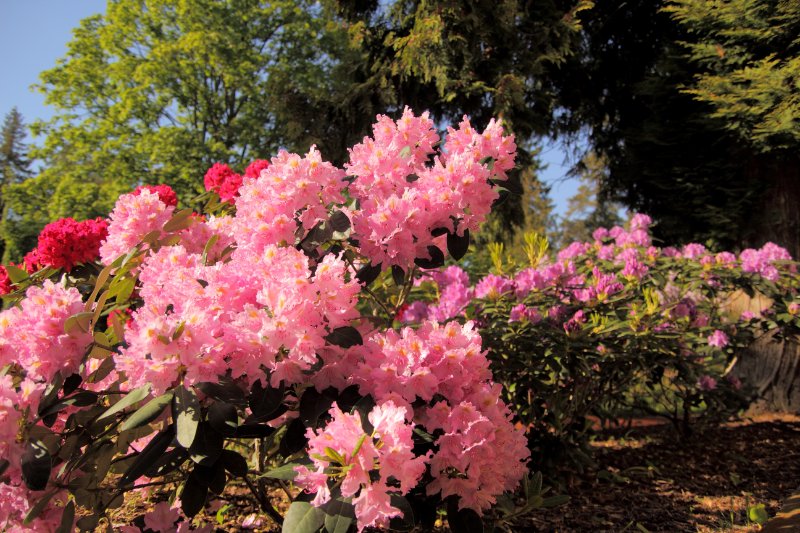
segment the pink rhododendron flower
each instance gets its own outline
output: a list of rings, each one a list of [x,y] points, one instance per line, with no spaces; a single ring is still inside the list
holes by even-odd
[[[726,347],[729,343],[729,339],[725,332],[719,330],[715,330],[708,338],[708,345],[715,347],[722,348]]]
[[[149,190],[141,189],[138,194],[126,194],[119,197],[114,208],[109,217],[108,235],[99,248],[100,256],[102,264],[110,264],[120,256],[126,254],[135,246],[140,243],[145,236],[154,231],[161,231],[164,225],[172,216],[175,207],[162,202],[159,195]]]
[[[708,392],[713,390],[717,387],[717,383],[716,379],[708,375],[702,375],[698,380],[697,386],[700,390]]]
[[[407,411],[390,401],[375,406],[367,417],[374,429],[371,435],[364,432],[359,413],[351,414],[343,413],[335,402],[329,412],[333,419],[321,430],[306,429],[309,442],[308,452],[313,461],[312,468],[304,466],[294,467],[297,472],[296,483],[316,495],[312,503],[319,507],[330,499],[329,479],[341,484],[341,496],[353,498],[359,532],[368,527],[386,527],[390,518],[403,515],[401,510],[390,505],[390,493],[405,494],[415,486],[425,470],[426,457],[415,457],[413,453],[412,425],[405,422]],[[389,477],[400,483],[400,489],[389,487]],[[374,479],[369,473],[376,469],[381,477]],[[335,468],[345,467],[344,474],[336,474]]]
[[[252,179],[260,177],[262,171],[267,168],[270,164],[268,160],[262,160],[258,159],[260,160],[255,160],[250,163],[245,170],[244,177]]]

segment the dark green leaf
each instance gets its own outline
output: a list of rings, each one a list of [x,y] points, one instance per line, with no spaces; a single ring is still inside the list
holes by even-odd
[[[392,265],[391,270],[392,278],[395,284],[400,287],[404,286],[405,280],[405,273],[403,269],[397,265]]]
[[[370,263],[361,267],[356,275],[356,279],[361,283],[366,286],[370,285],[380,274],[382,270],[382,264],[374,265]]]
[[[180,499],[183,512],[188,518],[192,518],[204,508],[208,492],[208,487],[196,482],[192,482],[191,476],[184,484]]]
[[[160,432],[142,449],[137,458],[119,481],[119,485],[123,486],[133,482],[154,466],[156,464],[173,441],[175,434],[174,425],[170,425],[165,429]]]
[[[433,269],[438,268],[444,265],[445,260],[443,252],[437,247],[430,244],[427,248],[430,258],[415,258],[415,264],[421,268],[426,269]]]
[[[175,448],[161,455],[156,461],[145,473],[146,476],[151,478],[163,476],[174,471],[182,465],[188,458],[188,451],[181,447],[175,447]]]
[[[460,236],[455,233],[447,233],[447,247],[450,254],[455,260],[459,260],[465,255],[468,250],[470,242],[470,234],[468,229],[465,229],[462,236]]]
[[[57,491],[51,491],[38,498],[33,506],[26,515],[23,520],[23,525],[28,525],[36,519],[42,512],[46,508],[50,501]]]
[[[224,468],[226,470],[232,475],[236,477],[245,477],[249,471],[247,460],[240,454],[232,450],[226,449],[222,451],[220,458],[220,462]]]
[[[297,474],[294,467],[301,465],[298,463],[287,463],[271,470],[263,474],[262,473],[262,477],[284,480],[289,481],[294,480]]]
[[[238,423],[238,415],[236,407],[231,404],[220,401],[216,401],[208,408],[207,419],[210,426],[224,436],[231,436],[235,434]]]
[[[279,452],[283,457],[288,457],[304,449],[308,441],[305,435],[306,433],[306,428],[302,421],[298,417],[290,422],[280,444]]]
[[[349,348],[353,346],[363,344],[363,340],[360,333],[354,328],[350,326],[345,326],[334,329],[330,334],[328,334],[325,338],[329,343],[344,348]]]
[[[320,508],[325,512],[324,525],[326,533],[347,533],[355,522],[355,516],[354,507],[350,501],[350,498],[344,499],[341,497],[337,497],[331,499]]]
[[[73,500],[71,500],[65,505],[60,524],[54,533],[69,533],[73,531],[73,526],[75,518],[75,504]]]
[[[307,427],[313,427],[316,425],[318,418],[329,410],[335,398],[325,393],[320,393],[313,387],[309,387],[304,392],[300,400],[299,409],[299,417]]]
[[[276,430],[275,428],[262,424],[242,424],[237,427],[233,436],[237,438],[263,438],[272,435]]]
[[[308,502],[300,501],[294,501],[291,505],[284,519],[282,530],[283,533],[317,533],[323,525],[325,516],[322,510],[315,507]]]
[[[458,510],[458,497],[454,496],[450,496],[447,500],[447,517],[450,528],[453,533],[481,533],[485,530],[480,516],[474,510],[467,508]]]
[[[28,273],[24,270],[11,264],[5,265],[5,266],[9,279],[15,284],[17,284],[29,278]]]
[[[348,230],[351,226],[351,222],[345,213],[341,211],[336,211],[329,217],[328,223],[333,231],[344,232]]]
[[[197,433],[193,443],[189,450],[190,456],[193,461],[202,465],[210,465],[216,462],[220,456],[223,448],[224,440],[223,435],[215,430],[207,423],[201,423],[198,427]]]
[[[192,444],[195,438],[200,418],[200,408],[198,399],[193,390],[178,385],[174,390],[174,394],[172,412],[176,427],[176,435],[178,443],[185,448],[189,448]]]
[[[391,519],[389,525],[390,529],[394,531],[409,531],[413,530],[415,526],[414,513],[409,501],[405,498],[396,494],[392,494],[390,497],[392,506],[400,510],[403,514],[402,516]]]
[[[45,489],[49,479],[52,466],[52,460],[46,445],[43,441],[36,439],[31,439],[27,444],[21,458],[20,466],[21,466],[23,480],[29,489],[35,491],[40,491]]]
[[[270,414],[277,412],[283,401],[285,392],[285,388],[282,381],[277,389],[270,386],[264,387],[260,380],[256,380],[252,386],[248,401],[251,410],[255,421],[266,421],[271,420]]]
[[[149,395],[150,385],[145,385],[131,391],[102,414],[96,421],[100,421],[108,418],[142,400]]]
[[[82,381],[82,377],[78,374],[72,374],[65,379],[62,391],[65,396],[69,395],[77,389],[80,385]]]
[[[212,398],[239,406],[243,406],[247,405],[247,400],[244,391],[236,384],[232,382],[218,383],[206,382],[202,382],[195,385],[195,387],[206,395]]]
[[[151,400],[132,414],[120,427],[120,431],[123,431],[140,427],[151,422],[160,416],[173,399],[173,392],[169,392]]]

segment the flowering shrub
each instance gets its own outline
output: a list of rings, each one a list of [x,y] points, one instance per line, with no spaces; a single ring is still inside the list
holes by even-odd
[[[573,242],[549,261],[544,240],[530,237],[527,242],[528,267],[518,269],[505,263],[500,249],[494,249],[495,272],[470,283],[467,274],[455,265],[423,277],[414,293],[419,297],[399,314],[399,320],[410,324],[431,320],[474,320],[487,347],[495,379],[504,385],[503,396],[521,422],[530,427],[530,442],[534,460],[558,462],[565,451],[582,458],[581,445],[592,422],[587,418],[616,421],[619,416],[637,412],[668,417],[684,435],[698,421],[719,419],[742,407],[749,388],[730,372],[737,352],[762,331],[780,329],[788,336],[800,331],[797,265],[784,250],[770,243],[758,250],[748,249],[739,254],[710,252],[697,243],[678,249],[653,247],[649,233],[650,217],[635,215],[627,228],[597,229],[591,242]],[[773,306],[758,313],[734,313],[729,302],[754,291],[770,297]]]
[[[166,499],[121,531],[190,531],[193,518],[231,482],[248,488],[268,516],[292,532],[374,527],[413,528],[416,521],[431,525],[438,506],[446,506],[451,527],[479,520],[497,501],[503,504],[494,517],[518,515],[503,493],[514,490],[525,476],[529,456],[523,432],[514,426],[474,324],[424,322],[418,330],[386,328],[405,301],[419,271],[443,265],[446,249],[457,259],[467,250],[469,235],[484,219],[497,195],[496,184],[513,165],[515,144],[493,120],[484,132],[477,132],[466,119],[449,133],[442,149],[430,118],[405,111],[399,121],[379,117],[372,136],[353,148],[345,171],[325,162],[314,147],[304,156],[282,152],[270,161],[255,161],[242,176],[217,163],[204,177],[209,201],[205,215],[178,208],[175,193],[165,186],[144,186],[119,198],[107,221],[59,221],[44,231],[35,255],[42,268],[28,273],[10,264],[5,268],[7,309],[0,314],[0,426],[4,438],[0,442],[0,521],[7,530],[94,530],[102,520],[111,529],[109,513],[136,492]],[[271,503],[268,486],[292,479],[302,489],[283,518]],[[397,285],[380,300],[368,287],[390,267]],[[541,478],[527,481],[525,509],[548,504],[540,495]],[[81,271],[69,271],[76,263],[86,263]]]

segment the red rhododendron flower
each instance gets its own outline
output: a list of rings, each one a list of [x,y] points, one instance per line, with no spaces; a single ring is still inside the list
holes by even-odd
[[[0,266],[0,295],[4,295],[12,292],[12,283],[9,277],[7,270],[4,266]]]
[[[264,160],[258,159],[251,162],[245,170],[244,177],[249,178],[258,178],[260,175],[262,170],[266,169],[270,164],[268,160]]]
[[[72,269],[74,265],[91,261],[99,257],[100,244],[106,237],[108,233],[108,223],[105,219],[99,218],[78,222],[71,218],[60,219],[45,226],[39,236],[38,245],[35,251],[35,257],[29,254],[25,258],[26,266],[35,262],[42,266],[49,266],[55,268],[62,268],[68,271]]]
[[[136,188],[132,194],[136,196],[140,195],[143,189],[149,191],[158,195],[160,200],[167,206],[177,206],[178,200],[176,193],[169,185],[163,184],[158,185],[143,185]]]
[[[242,176],[236,173],[227,165],[223,163],[215,163],[206,173],[204,179],[205,190],[217,192],[221,200],[234,203],[234,198],[238,195],[238,191],[242,184]]]

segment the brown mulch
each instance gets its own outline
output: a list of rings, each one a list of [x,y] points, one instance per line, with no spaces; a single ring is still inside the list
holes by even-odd
[[[784,500],[800,488],[800,417],[788,415],[767,415],[748,420],[706,429],[683,442],[679,441],[667,426],[638,427],[626,432],[611,432],[593,443],[597,468],[573,477],[565,492],[572,498],[567,505],[536,513],[527,523],[524,530],[547,532],[656,532],[728,532],[759,531],[761,527],[747,518],[747,508],[763,503],[770,517],[775,516]]]
[[[763,503],[770,518],[781,510],[781,504],[800,490],[800,417],[789,415],[762,415],[755,418],[699,431],[689,440],[680,441],[668,425],[647,423],[639,424],[628,430],[604,430],[592,444],[596,466],[580,474],[574,474],[560,493],[570,496],[569,503],[556,508],[537,511],[510,527],[511,531],[552,533],[627,532],[635,533],[662,532],[740,533],[761,531],[761,527],[747,519],[747,508]],[[279,531],[276,525],[258,510],[245,487],[229,487],[225,499],[207,508],[197,522],[215,525],[218,532],[249,531],[259,533]],[[125,524],[144,510],[139,505],[127,505],[115,513],[115,525]],[[286,512],[288,500],[281,490],[271,495],[282,513]],[[242,528],[242,520],[252,514],[257,527]],[[800,531],[793,523],[788,528],[774,529],[781,532]],[[217,508],[224,504],[231,506],[216,514]],[[447,531],[446,526],[436,531]]]

